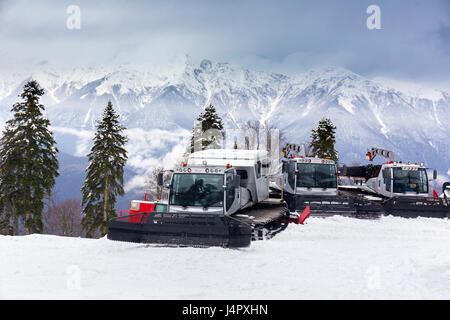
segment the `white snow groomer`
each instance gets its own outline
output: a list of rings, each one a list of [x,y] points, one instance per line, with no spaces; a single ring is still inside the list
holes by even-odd
[[[381,204],[385,213],[389,215],[407,217],[428,217],[443,218],[450,217],[450,183],[444,183],[443,188],[443,193],[440,198],[435,190],[432,190],[429,182],[437,180],[437,171],[433,169],[433,179],[428,179],[428,172],[430,169],[425,167],[423,163],[413,162],[404,163],[396,160],[394,152],[379,148],[373,148],[367,152],[366,157],[369,161],[373,161],[376,156],[381,156],[387,159],[386,163],[379,165],[374,165],[347,167],[341,168],[342,176],[350,177],[354,181],[353,185],[347,186],[340,186],[341,192],[353,195],[363,196],[373,202]]]
[[[289,211],[281,199],[269,199],[268,156],[267,151],[243,150],[206,150],[191,154],[186,162],[171,172],[170,184],[164,186],[168,191],[168,201],[163,210],[159,210],[147,213],[141,213],[142,219],[134,218],[135,224],[125,217],[110,220],[108,238],[114,240],[187,246],[216,246],[236,248],[249,246],[252,240],[266,239],[285,229],[289,222]],[[158,185],[163,186],[163,173],[158,178]]]
[[[382,215],[383,210],[379,204],[370,201],[362,197],[345,194],[340,194],[338,187],[338,172],[336,164],[333,160],[306,156],[304,145],[288,144],[283,148],[282,157],[282,176],[284,181],[283,186],[283,196],[292,214],[301,214],[307,207],[310,211],[310,215],[324,217],[339,215],[358,218],[376,218]]]

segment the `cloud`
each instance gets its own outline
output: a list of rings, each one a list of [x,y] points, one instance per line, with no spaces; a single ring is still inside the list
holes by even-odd
[[[44,61],[58,61],[66,65],[80,64],[145,62],[152,61],[155,65],[188,53],[197,59],[206,58],[244,64],[289,73],[296,73],[308,68],[324,65],[339,65],[365,75],[391,75],[399,78],[423,80],[435,79],[446,80],[450,62],[448,32],[450,17],[448,0],[425,1],[419,0],[378,1],[382,14],[382,30],[371,31],[366,28],[367,8],[374,0],[348,1],[303,1],[293,0],[275,1],[239,0],[221,1],[200,0],[156,1],[111,1],[99,0],[57,1],[43,0],[36,2],[20,0],[3,0],[0,15],[0,41],[3,45],[0,55],[4,67],[14,68]],[[66,29],[67,7],[70,3],[80,5],[82,19],[81,30],[75,31]]]
[[[441,25],[438,30],[437,32],[438,36],[447,52],[448,53],[450,53],[450,24],[448,25]]]
[[[180,129],[173,131],[169,131],[156,129],[150,130],[145,130],[137,128],[125,130],[130,142],[126,146],[129,158],[127,164],[134,168],[135,171],[144,173],[157,166],[161,166],[172,167],[185,151],[186,143],[186,137],[188,137],[190,132],[187,130]]]
[[[190,132],[189,130],[179,129],[170,131],[157,129],[147,130],[136,128],[126,130],[126,134],[129,140],[126,146],[128,157],[127,166],[130,166],[138,175],[127,182],[125,188],[127,192],[133,189],[144,187],[146,177],[153,168],[161,166],[171,170],[180,160],[186,149]],[[68,145],[75,148],[74,154],[78,156],[86,156],[89,152],[92,145],[92,140],[95,132],[91,131],[52,126],[51,130],[57,134],[62,135],[66,135],[65,139],[66,143],[60,146],[60,151],[69,153],[73,153],[66,149]]]
[[[186,130],[169,131],[163,130],[152,130],[130,129],[126,131],[130,141],[127,145],[128,156],[129,158],[127,164],[131,166],[134,170],[140,174],[128,181],[125,187],[126,192],[135,189],[144,187],[146,178],[155,167],[163,166],[167,169],[171,169],[182,159],[182,155],[185,153],[188,140],[187,139],[190,132]]]
[[[126,193],[127,193],[135,189],[142,189],[145,185],[146,179],[146,175],[137,175],[127,182],[126,183],[124,188]]]
[[[75,146],[74,155],[81,157],[86,156],[89,152],[90,148],[92,144],[92,140],[95,133],[92,131],[75,129],[63,127],[52,126],[51,129],[55,134],[61,134],[69,136],[73,136],[73,143]]]

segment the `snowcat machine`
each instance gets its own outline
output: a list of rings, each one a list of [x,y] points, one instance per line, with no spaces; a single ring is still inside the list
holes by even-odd
[[[290,211],[294,217],[308,208],[311,216],[327,217],[337,215],[359,218],[367,218],[371,219],[380,217],[383,212],[382,208],[378,203],[374,203],[360,196],[355,196],[347,194],[341,194],[338,188],[338,172],[336,164],[333,160],[313,157],[307,157],[304,146],[295,144],[288,144],[283,148],[282,157],[283,197],[287,204]]]
[[[385,214],[410,218],[421,217],[447,218],[450,217],[450,183],[444,183],[443,188],[443,193],[440,198],[436,191],[431,189],[430,182],[437,180],[437,171],[433,169],[433,178],[429,180],[427,171],[432,170],[425,167],[423,163],[413,162],[404,163],[396,161],[395,153],[391,151],[379,148],[372,148],[367,152],[366,157],[369,161],[373,161],[376,156],[381,156],[387,159],[386,163],[378,165],[372,165],[347,167],[341,168],[342,176],[353,178],[353,185],[347,186],[340,186],[341,192],[351,195],[363,196],[372,202],[381,204]]]
[[[267,151],[247,150],[219,150],[212,149],[192,153],[182,165],[170,172],[170,183],[164,186],[169,194],[167,204],[158,203],[148,212],[141,212],[112,219],[109,223],[108,239],[122,241],[168,245],[209,247],[216,246],[233,248],[248,247],[252,240],[268,239],[286,228],[289,222],[289,211],[282,199],[269,199],[269,180],[268,175],[269,161]],[[162,172],[158,177],[158,185],[163,187],[164,177]]]

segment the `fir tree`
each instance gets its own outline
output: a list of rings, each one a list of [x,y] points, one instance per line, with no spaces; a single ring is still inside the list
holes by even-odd
[[[220,149],[224,135],[223,128],[224,128],[222,120],[217,113],[215,108],[211,105],[207,106],[204,112],[200,114],[194,127],[192,132],[192,136],[190,142],[190,153],[201,150],[210,149]]]
[[[9,214],[8,214],[3,211],[1,211],[0,214],[0,235],[11,235],[12,233],[12,227],[10,223],[10,219]]]
[[[83,217],[82,222],[83,227],[86,232],[87,237],[92,237],[99,228],[102,236],[106,235],[108,222],[111,218],[116,217],[115,208],[115,204],[118,196],[124,195],[123,178],[125,164],[127,160],[127,153],[124,146],[128,140],[124,133],[125,127],[122,126],[118,120],[119,116],[115,111],[110,100],[104,111],[102,120],[97,122],[97,130],[94,139],[94,144],[88,156],[89,160],[89,165],[86,171],[86,178],[81,190],[82,194]]]
[[[310,146],[314,154],[320,158],[328,158],[337,162],[338,162],[338,153],[335,149],[335,145],[336,139],[335,135],[336,133],[336,128],[333,124],[330,119],[326,118],[320,120],[317,128],[312,130],[311,138],[312,140]]]
[[[58,150],[52,133],[49,129],[50,121],[43,116],[44,106],[38,102],[45,92],[36,81],[32,80],[25,84],[23,93],[19,96],[24,100],[12,106],[13,118],[7,122],[0,142],[1,146],[0,155],[0,208],[4,216],[3,220],[12,221],[13,234],[19,234],[19,225],[24,225],[26,233],[41,233],[43,229],[42,216],[45,204],[44,200],[49,197],[55,184],[55,180],[58,175],[59,164],[56,155]]]

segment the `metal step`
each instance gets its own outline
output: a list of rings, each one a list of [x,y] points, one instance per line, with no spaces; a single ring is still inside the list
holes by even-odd
[[[375,202],[369,201],[361,197],[345,196],[338,195],[334,196],[316,195],[296,195],[286,194],[285,198],[290,211],[303,212],[308,205],[312,216],[319,217],[329,217],[337,215],[342,216],[365,219],[375,219],[381,217],[384,211],[380,204]]]
[[[267,240],[272,238],[277,234],[285,230],[289,224],[289,211],[285,203],[278,199],[269,199],[249,208],[241,211],[233,216],[236,219],[251,226],[252,230],[252,241],[263,240]]]
[[[424,217],[435,218],[450,218],[450,206],[442,199],[431,198],[415,197],[394,197],[383,202],[383,208],[388,215],[410,218]]]

